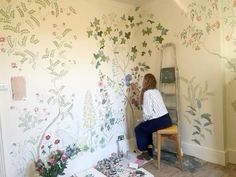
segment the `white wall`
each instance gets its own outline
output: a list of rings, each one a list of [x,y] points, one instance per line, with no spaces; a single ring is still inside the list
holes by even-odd
[[[180,98],[181,116],[180,118],[181,140],[184,153],[195,156],[208,161],[224,165],[225,161],[224,128],[223,105],[224,91],[223,93],[224,77],[224,70],[222,67],[222,62],[220,58],[212,54],[210,51],[221,51],[221,32],[217,26],[214,32],[206,33],[204,30],[205,21],[210,21],[200,12],[198,21],[196,18],[196,13],[193,22],[188,16],[192,8],[194,12],[199,12],[197,8],[199,6],[187,6],[194,1],[189,0],[181,1],[173,1],[157,0],[146,5],[145,8],[156,15],[159,19],[161,23],[165,24],[169,32],[165,42],[172,42],[176,44],[177,52],[177,58],[180,76]],[[187,40],[193,40],[187,47],[180,35],[182,31],[190,26],[195,27],[195,29],[203,29],[203,35],[199,40],[195,40],[193,36],[188,38]],[[207,131],[201,126],[205,123],[200,115],[206,113],[207,113],[213,124],[209,125]],[[212,7],[204,1],[195,1],[195,3],[207,8],[211,9]],[[199,92],[204,90],[206,87],[208,93],[202,101],[200,98]],[[187,112],[191,110],[189,106],[191,106],[196,109],[196,115],[192,115]],[[201,129],[201,136],[192,135],[197,131],[196,125]],[[196,103],[191,105],[188,99],[192,98],[191,100]],[[197,104],[198,98],[200,100],[201,108]],[[214,12],[214,15],[217,15],[221,12]],[[189,97],[190,89],[193,91]],[[211,19],[214,23],[215,16]],[[189,34],[193,31],[188,31],[187,34]]]

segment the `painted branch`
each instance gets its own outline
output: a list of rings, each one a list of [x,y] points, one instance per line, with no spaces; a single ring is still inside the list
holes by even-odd
[[[46,133],[51,126],[56,122],[61,114],[60,108],[57,115],[54,119],[53,119],[51,123],[49,124],[48,125],[44,130],[42,135],[41,136],[37,149],[37,157],[40,158],[40,148],[42,144],[44,138],[46,134]]]

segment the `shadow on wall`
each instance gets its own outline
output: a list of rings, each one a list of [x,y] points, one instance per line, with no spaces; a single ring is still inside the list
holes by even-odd
[[[137,125],[142,117],[141,112],[141,107],[139,101],[139,95],[140,93],[139,88],[137,83],[130,83],[127,89],[127,93],[126,108],[126,136],[129,141],[129,149],[132,149],[136,147],[133,147],[137,145],[131,143],[131,142],[135,137],[134,130]]]

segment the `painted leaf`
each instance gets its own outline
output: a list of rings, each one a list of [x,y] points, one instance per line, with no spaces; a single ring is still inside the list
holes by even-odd
[[[190,106],[187,107],[189,108],[193,111],[196,112],[196,109],[194,107]]]
[[[128,16],[128,20],[132,23],[134,20],[134,16]]]
[[[56,17],[60,16],[59,15],[59,9],[57,1],[56,3],[55,1],[54,5],[56,13]]]
[[[46,3],[41,0],[35,0],[35,4],[36,3],[40,5],[45,8],[46,8]]]
[[[206,113],[205,113],[201,115],[201,118],[205,119],[209,122],[211,122],[210,116],[212,116],[210,114]]]
[[[18,6],[16,7],[18,12],[20,16],[20,17],[24,17],[24,13],[20,7]]]
[[[197,106],[200,110],[202,103],[201,105],[201,101],[199,100],[197,100]]]
[[[208,128],[205,128],[206,131],[212,135],[212,130]]]
[[[125,37],[126,39],[130,39],[131,33],[132,32],[125,32]]]
[[[193,116],[197,115],[196,114],[194,111],[190,110],[186,111],[186,112]]]
[[[66,28],[62,34],[63,37],[65,37],[68,33],[72,31],[72,29],[68,28],[67,29]]]
[[[52,96],[48,98],[47,102],[49,105],[52,100],[53,99],[55,98]]]
[[[200,136],[204,139],[205,139],[205,135],[204,134],[200,134]]]
[[[201,122],[198,120],[194,119],[194,123],[195,122],[200,125],[201,125]]]
[[[161,35],[167,35],[168,29],[164,29],[164,27],[161,32]]]
[[[44,1],[49,7],[50,3],[49,0],[44,0]]]
[[[199,133],[201,131],[200,127],[196,125],[192,126],[195,127]]]
[[[40,26],[40,23],[38,19],[37,19],[32,15],[29,17],[35,22],[37,26]]]
[[[9,17],[6,12],[2,9],[0,9],[0,14],[6,18],[7,20]]]
[[[195,131],[191,134],[194,135],[198,135],[201,134],[197,131]]]
[[[7,25],[3,26],[4,31],[5,30],[9,30],[13,32],[17,33],[17,31],[15,27],[8,25]]]
[[[196,144],[201,145],[200,141],[196,139],[192,139],[192,142],[193,140]]]
[[[208,126],[212,124],[212,122],[206,122],[204,125],[204,127]]]
[[[76,10],[71,6],[70,5],[69,9],[72,13],[77,14]]]
[[[137,7],[136,6],[135,11],[138,11],[140,8],[141,7]]]
[[[157,36],[155,37],[154,38],[154,42],[159,42],[161,45],[164,39],[162,36]]]

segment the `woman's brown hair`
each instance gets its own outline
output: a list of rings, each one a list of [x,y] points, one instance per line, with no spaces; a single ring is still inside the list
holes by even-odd
[[[147,74],[146,73],[143,79],[143,85],[140,95],[140,102],[142,105],[143,101],[144,92],[150,89],[155,89],[157,84],[157,83],[156,79],[154,75],[150,73]]]

